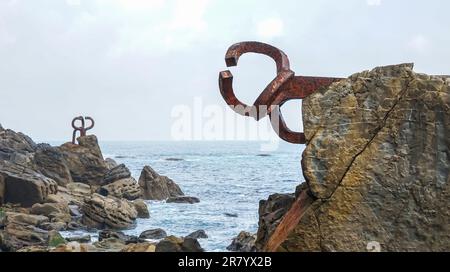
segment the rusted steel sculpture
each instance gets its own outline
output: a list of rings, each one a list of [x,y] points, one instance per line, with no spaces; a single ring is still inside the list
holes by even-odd
[[[73,118],[72,123],[71,123],[74,130],[73,132],[72,143],[75,144],[76,144],[76,134],[78,130],[80,133],[80,137],[82,136],[86,136],[86,132],[94,127],[95,123],[93,119],[90,117],[84,117],[81,116]],[[86,125],[85,120],[89,120],[91,123],[91,125],[87,127],[84,125]],[[76,121],[81,121],[81,126],[76,126]]]
[[[277,69],[277,75],[261,93],[252,106],[247,105],[237,99],[232,86],[233,76],[230,71],[224,71],[219,74],[219,85],[220,91],[224,99],[233,110],[239,114],[252,117],[258,121],[268,115],[270,117],[272,126],[279,136],[285,141],[296,144],[306,144],[305,134],[301,132],[294,132],[288,128],[281,114],[280,107],[289,100],[296,99],[303,99],[320,89],[329,86],[333,83],[341,80],[341,78],[319,77],[295,76],[294,72],[290,70],[290,65],[287,55],[282,51],[270,45],[258,42],[243,42],[232,45],[228,50],[225,57],[227,67],[236,66],[240,57],[246,53],[256,53],[266,55],[270,57],[275,61]],[[272,234],[264,248],[265,251],[276,251],[283,242],[294,229],[315,200],[310,194],[308,190],[304,190],[297,198]]]
[[[295,76],[294,72],[290,70],[290,65],[287,55],[282,51],[277,48],[270,45],[258,42],[241,42],[231,46],[226,53],[225,59],[227,67],[236,66],[240,57],[246,53],[256,53],[265,55],[270,57],[275,61],[277,69],[277,75],[273,81],[266,87],[251,107],[237,99],[232,86],[233,76],[231,72],[227,70],[220,73],[219,78],[219,83],[220,91],[224,99],[233,110],[239,114],[253,117],[258,121],[269,114],[273,128],[282,139],[288,142],[296,144],[305,144],[305,135],[300,132],[294,132],[287,127],[279,108],[286,102],[293,99],[302,99],[313,93],[322,87],[326,87],[337,81],[342,78],[319,77]]]

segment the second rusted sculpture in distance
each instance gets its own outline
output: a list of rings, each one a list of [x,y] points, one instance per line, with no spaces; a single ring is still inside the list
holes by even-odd
[[[73,132],[72,141],[73,144],[76,144],[76,134],[78,130],[80,133],[80,137],[82,136],[86,136],[86,132],[94,127],[95,123],[93,119],[94,118],[88,117],[79,116],[74,118],[71,123],[74,130]],[[91,125],[87,127],[84,125],[86,125],[85,120],[89,120],[91,123]],[[81,121],[81,125],[80,126],[76,126],[76,121]]]

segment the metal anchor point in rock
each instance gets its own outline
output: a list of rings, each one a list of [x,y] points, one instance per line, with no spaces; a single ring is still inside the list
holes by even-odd
[[[232,86],[233,76],[230,71],[222,71],[219,76],[219,85],[220,91],[224,99],[227,103],[236,112],[241,115],[253,117],[258,121],[268,115],[270,116],[272,126],[279,136],[285,141],[296,144],[305,144],[306,140],[303,132],[294,132],[287,127],[279,108],[286,102],[293,99],[303,99],[323,87],[327,87],[333,83],[342,80],[342,78],[322,77],[295,76],[294,72],[290,70],[289,60],[286,54],[278,48],[264,43],[251,41],[233,44],[228,50],[225,57],[227,67],[236,66],[240,57],[246,53],[256,53],[268,56],[275,61],[277,69],[277,75],[263,91],[255,101],[253,106],[249,106],[237,99]]]
[[[94,127],[95,123],[93,119],[94,118],[88,117],[78,116],[80,117],[76,117],[73,119],[71,124],[74,130],[73,132],[72,143],[75,144],[76,144],[76,134],[78,130],[80,133],[80,137],[85,136],[86,136],[86,132]],[[85,120],[89,120],[91,123],[91,125],[87,127],[84,125],[86,125]],[[76,126],[76,121],[81,121],[81,126]]]

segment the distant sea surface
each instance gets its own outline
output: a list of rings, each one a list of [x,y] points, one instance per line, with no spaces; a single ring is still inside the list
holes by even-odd
[[[154,228],[162,228],[170,235],[185,236],[194,231],[204,229],[210,238],[198,240],[204,249],[208,251],[225,251],[232,239],[242,230],[256,233],[258,225],[258,208],[259,200],[266,199],[270,195],[276,193],[293,193],[297,185],[303,182],[300,162],[303,146],[280,143],[278,150],[269,153],[260,151],[261,143],[257,142],[100,142],[104,158],[111,158],[127,166],[138,181],[142,168],[146,165],[150,166],[161,175],[168,176],[178,184],[186,195],[198,197],[201,203],[196,204],[176,204],[154,201],[147,201],[151,217],[147,219],[138,219],[136,228],[124,232],[128,234],[137,235],[146,230]],[[84,233],[64,233],[71,236]],[[91,234],[94,238],[97,234]]]

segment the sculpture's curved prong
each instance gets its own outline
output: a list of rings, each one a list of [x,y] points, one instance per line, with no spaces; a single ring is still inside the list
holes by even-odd
[[[91,121],[91,125],[89,127],[85,128],[85,131],[92,129],[95,125],[95,123],[93,119],[94,118],[89,117],[85,117],[85,120],[87,120]]]

